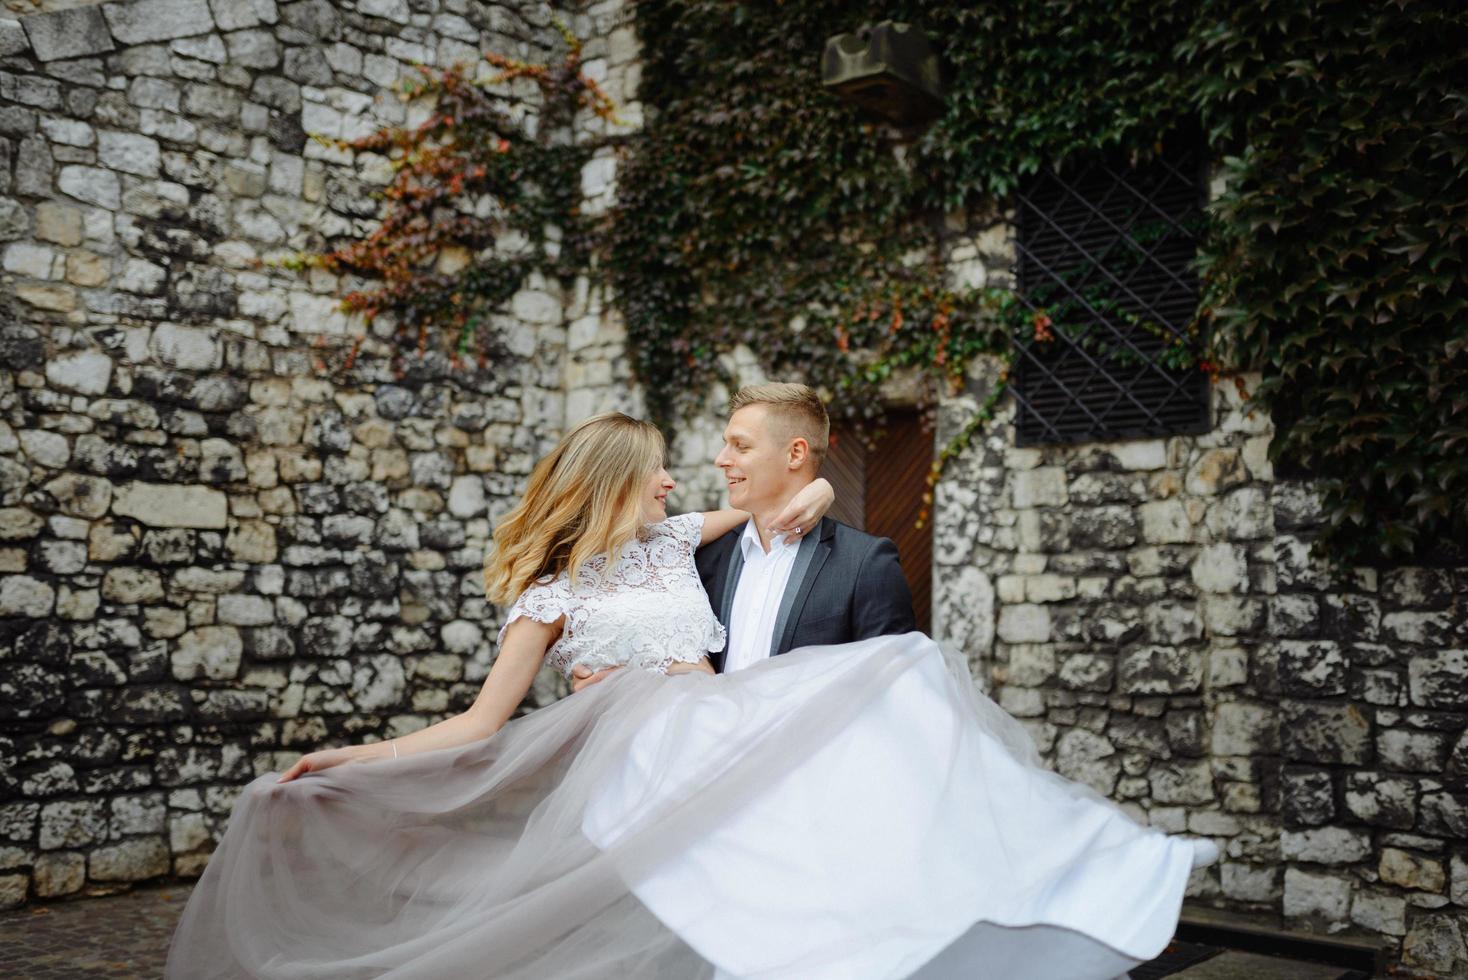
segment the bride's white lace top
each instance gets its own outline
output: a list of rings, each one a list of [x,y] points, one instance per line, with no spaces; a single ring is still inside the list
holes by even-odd
[[[501,643],[508,625],[523,615],[547,624],[565,617],[562,634],[546,653],[546,663],[568,676],[577,664],[593,669],[629,665],[663,672],[674,662],[696,662],[707,653],[722,650],[727,636],[714,614],[692,559],[704,525],[702,513],[690,513],[648,525],[624,547],[613,570],[605,576],[606,556],[600,554],[586,563],[573,586],[565,572],[538,580],[524,591],[512,604],[498,638]]]

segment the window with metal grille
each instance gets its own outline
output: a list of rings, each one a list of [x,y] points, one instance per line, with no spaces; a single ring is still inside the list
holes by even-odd
[[[1205,149],[1196,131],[1179,131],[1164,141],[1162,154],[1134,167],[1117,154],[1099,155],[1063,172],[1044,171],[1027,180],[1017,191],[1018,294],[1028,314],[1015,339],[1016,361],[1012,389],[1018,405],[1018,445],[1150,437],[1207,431],[1210,426],[1208,377],[1196,367],[1184,366],[1200,343],[1195,319],[1198,303],[1198,278],[1189,268],[1202,230],[1207,190]]]

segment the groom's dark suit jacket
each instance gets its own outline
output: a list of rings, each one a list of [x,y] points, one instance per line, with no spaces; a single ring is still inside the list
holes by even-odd
[[[778,655],[803,646],[841,643],[883,635],[909,632],[917,629],[910,591],[899,563],[897,548],[890,539],[873,536],[827,517],[800,544],[776,621],[771,654]],[[696,566],[717,617],[729,631],[735,591],[744,562],[740,540],[746,528],[742,525],[696,551]],[[716,670],[722,672],[729,643],[722,651],[708,655]]]

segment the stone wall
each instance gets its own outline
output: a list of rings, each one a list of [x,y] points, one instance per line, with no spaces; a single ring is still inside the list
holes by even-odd
[[[307,140],[308,132],[350,137],[424,110],[383,95],[415,60],[443,66],[488,50],[539,61],[558,49],[558,31],[542,5],[451,0],[151,0],[98,4],[16,0],[0,25],[0,907],[200,871],[242,782],[322,743],[373,739],[416,729],[470,703],[489,665],[498,615],[483,600],[478,571],[493,519],[511,503],[536,457],[572,422],[608,407],[644,414],[645,397],[629,376],[617,308],[592,282],[532,275],[495,321],[509,357],[475,374],[430,360],[403,375],[393,368],[391,330],[369,332],[352,371],[331,368],[359,328],[335,309],[352,280],[291,270],[275,260],[372,228],[384,161]],[[1266,455],[1273,428],[1225,385],[1214,392],[1214,429],[1205,436],[1016,449],[1009,412],[948,469],[935,500],[935,634],[964,646],[997,701],[1024,721],[1055,768],[1111,794],[1155,826],[1217,838],[1226,857],[1192,879],[1191,897],[1303,928],[1382,938],[1412,970],[1467,974],[1468,786],[1468,574],[1462,567],[1358,569],[1334,580],[1306,551],[1319,515],[1308,483],[1276,479]],[[607,0],[564,14],[628,126],[639,125],[637,43],[621,0]],[[1004,214],[956,218],[947,258],[955,283],[1005,285],[1013,257]],[[724,391],[710,391],[708,416],[681,432],[672,459],[683,509],[717,506],[723,495],[714,467]],[[616,196],[612,125],[586,113],[563,135],[599,146],[582,175],[582,213],[606,212]],[[944,403],[940,439],[965,421],[993,379],[980,364],[968,392]],[[741,382],[761,380],[757,356],[741,350],[728,365]],[[543,675],[530,703],[545,703],[564,689]],[[534,91],[505,90],[534,119]]]
[[[134,0],[0,19],[0,710],[0,907],[200,871],[241,784],[317,746],[407,733],[468,705],[489,668],[498,615],[483,599],[480,569],[493,518],[512,502],[532,464],[573,418],[610,406],[638,407],[627,378],[616,314],[589,282],[531,276],[496,321],[511,357],[476,374],[430,360],[405,374],[393,369],[391,329],[369,332],[354,368],[341,372],[341,348],[358,330],[335,307],[352,282],[317,270],[302,274],[273,261],[371,228],[384,160],[307,140],[308,133],[351,137],[424,111],[385,92],[418,61],[443,66],[490,51],[533,61],[560,56],[564,46],[544,4],[437,0]],[[585,63],[635,126],[636,44],[619,1],[567,11],[565,21],[585,42]],[[605,210],[615,198],[615,162],[607,148],[582,172],[583,211]],[[555,139],[598,140],[607,125],[588,115]],[[536,91],[505,90],[534,120]],[[540,678],[535,703],[557,696],[555,678]]]
[[[1200,436],[1028,448],[1015,446],[1012,400],[989,432],[951,465],[938,488],[935,513],[935,632],[964,645],[999,704],[1024,721],[1053,768],[1109,794],[1155,827],[1214,838],[1225,855],[1190,881],[1189,901],[1247,912],[1289,928],[1359,935],[1386,944],[1404,971],[1468,977],[1468,624],[1468,567],[1355,568],[1334,578],[1308,552],[1321,512],[1309,482],[1276,478],[1267,453],[1273,430],[1268,416],[1243,412],[1237,388],[1227,380],[1212,391],[1213,429]],[[947,259],[955,281],[1004,284],[1013,265],[1011,230],[1001,214],[966,218]],[[975,369],[969,392],[944,406],[941,439],[966,421],[993,381],[993,364]]]

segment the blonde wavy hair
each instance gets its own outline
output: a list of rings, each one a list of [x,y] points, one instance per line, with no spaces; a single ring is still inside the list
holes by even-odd
[[[615,411],[590,417],[570,430],[549,454],[536,464],[522,499],[496,526],[484,573],[487,598],[495,604],[510,605],[536,578],[567,571],[573,582],[587,560],[599,554],[616,555],[643,525],[642,492],[645,482],[664,465],[666,446],[660,431],[652,424]]]

